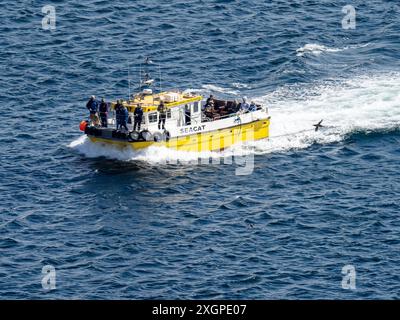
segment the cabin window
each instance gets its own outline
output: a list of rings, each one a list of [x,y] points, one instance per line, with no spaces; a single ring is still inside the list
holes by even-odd
[[[171,117],[171,109],[168,109],[166,115],[167,119],[170,119]]]
[[[153,112],[155,113],[149,113],[148,115],[149,123],[152,123],[157,122],[157,112]]]
[[[197,113],[199,110],[199,102],[194,102],[193,111],[193,113]]]

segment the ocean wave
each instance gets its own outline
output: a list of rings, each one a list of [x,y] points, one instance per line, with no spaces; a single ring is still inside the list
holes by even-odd
[[[209,84],[205,84],[207,85],[203,85],[202,88],[208,91],[221,93],[226,94],[235,95],[239,95],[240,93],[240,91],[236,90],[232,90],[231,88],[227,88],[221,87],[215,85]]]
[[[318,56],[323,53],[328,52],[328,53],[341,52],[346,50],[351,49],[361,48],[369,45],[367,42],[367,44],[352,46],[347,46],[340,48],[330,48],[324,45],[312,43],[311,44],[307,44],[300,48],[296,50],[297,54],[297,56],[301,57],[305,55],[310,54],[317,56]]]
[[[271,114],[270,139],[263,141],[257,141],[253,143],[260,153],[306,148],[315,143],[324,144],[342,141],[353,132],[366,132],[395,129],[400,126],[400,74],[394,73],[371,76],[362,76],[336,83],[327,82],[313,85],[309,87],[288,86],[256,99],[257,101],[268,105]],[[313,125],[323,119],[325,127],[321,130],[315,132]]]

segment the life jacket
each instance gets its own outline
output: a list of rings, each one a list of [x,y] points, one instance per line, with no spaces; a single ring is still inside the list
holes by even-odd
[[[119,123],[121,120],[121,105],[119,104],[118,103],[115,107],[116,121]]]
[[[143,110],[144,109],[140,108],[137,107],[134,112],[134,115],[138,118],[142,118],[143,114]]]
[[[126,108],[123,109],[124,115],[126,120],[128,120],[129,114],[128,109]]]
[[[166,109],[164,105],[165,104],[160,104],[157,109],[157,111],[161,114],[159,115],[163,115],[163,117],[166,113]]]

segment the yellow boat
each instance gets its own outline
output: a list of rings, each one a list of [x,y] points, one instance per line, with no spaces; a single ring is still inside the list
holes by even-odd
[[[132,96],[126,101],[119,101],[128,111],[127,129],[117,128],[116,113],[116,102],[108,103],[108,113],[107,126],[101,126],[97,123],[86,121],[81,122],[81,128],[93,143],[110,144],[123,148],[132,148],[136,150],[156,146],[191,152],[220,151],[239,143],[269,138],[269,130],[270,118],[267,107],[257,104],[238,103],[235,101],[212,99],[212,103],[206,102],[201,95],[186,91],[169,91],[154,93],[150,87],[155,80],[149,78],[149,73],[145,72],[144,81],[140,82],[138,94]],[[139,132],[134,130],[134,113],[139,104],[143,111],[142,119]],[[165,127],[159,124],[160,115],[157,109],[162,101],[164,108]],[[145,59],[147,64],[152,63],[149,59]]]

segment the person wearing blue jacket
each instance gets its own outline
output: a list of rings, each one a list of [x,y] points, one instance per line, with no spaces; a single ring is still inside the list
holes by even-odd
[[[116,128],[118,131],[121,124],[121,119],[122,107],[122,103],[121,105],[120,100],[117,100],[116,106],[115,107],[116,123]]]
[[[129,119],[129,114],[128,109],[124,106],[122,105],[120,116],[121,118],[120,117],[121,122],[120,123],[120,127],[126,129],[124,130],[129,131],[128,126],[127,128],[128,117]]]
[[[143,119],[143,110],[140,104],[137,104],[139,105],[135,108],[134,115],[134,126],[133,130],[135,131],[137,127],[139,132],[140,131],[142,119]]]
[[[98,103],[96,100],[94,94],[87,103],[86,106],[90,113],[90,120],[92,124],[93,125],[98,126],[99,124],[98,109]]]

